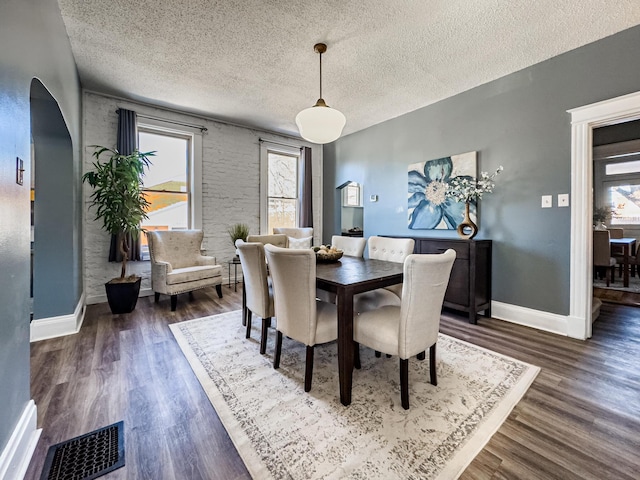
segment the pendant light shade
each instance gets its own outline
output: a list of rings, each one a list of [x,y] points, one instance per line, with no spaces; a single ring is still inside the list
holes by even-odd
[[[320,97],[314,106],[303,110],[296,115],[296,123],[302,137],[312,143],[323,144],[332,142],[339,138],[346,123],[346,117],[341,112],[326,105],[322,97],[322,55],[326,50],[326,44],[316,44],[313,49],[320,54]]]

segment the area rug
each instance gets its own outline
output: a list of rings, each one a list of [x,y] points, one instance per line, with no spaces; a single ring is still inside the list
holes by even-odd
[[[487,442],[522,397],[538,373],[539,368],[453,338],[440,334],[437,351],[438,387],[429,384],[429,361],[409,361],[410,409],[405,412],[400,403],[398,358],[376,358],[371,350],[361,347],[361,370],[354,370],[351,406],[340,404],[336,342],[316,347],[312,389],[308,394],[304,392],[305,346],[284,337],[280,369],[274,371],[272,361],[275,334],[271,330],[266,355],[259,354],[260,321],[249,339],[245,338],[240,311],[228,313],[170,325],[172,332],[228,432],[248,470],[255,479],[449,479],[458,477]]]

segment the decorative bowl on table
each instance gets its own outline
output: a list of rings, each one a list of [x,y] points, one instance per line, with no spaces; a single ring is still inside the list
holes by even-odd
[[[337,262],[343,255],[343,251],[339,249],[332,247],[323,246],[317,247],[312,247],[316,254],[316,259],[318,263],[328,263]]]

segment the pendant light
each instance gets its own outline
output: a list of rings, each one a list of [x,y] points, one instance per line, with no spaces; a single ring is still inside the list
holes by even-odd
[[[332,142],[339,138],[346,123],[346,117],[339,111],[328,107],[322,97],[322,54],[326,52],[327,47],[324,43],[319,43],[314,46],[314,51],[320,54],[320,97],[314,106],[303,110],[296,115],[296,123],[302,137],[312,143],[323,144]]]

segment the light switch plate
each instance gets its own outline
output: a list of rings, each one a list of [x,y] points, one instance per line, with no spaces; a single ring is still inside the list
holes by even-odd
[[[551,208],[552,206],[552,195],[543,195],[541,198],[541,207],[544,208]]]
[[[558,194],[558,207],[568,207],[569,205],[569,194]]]

